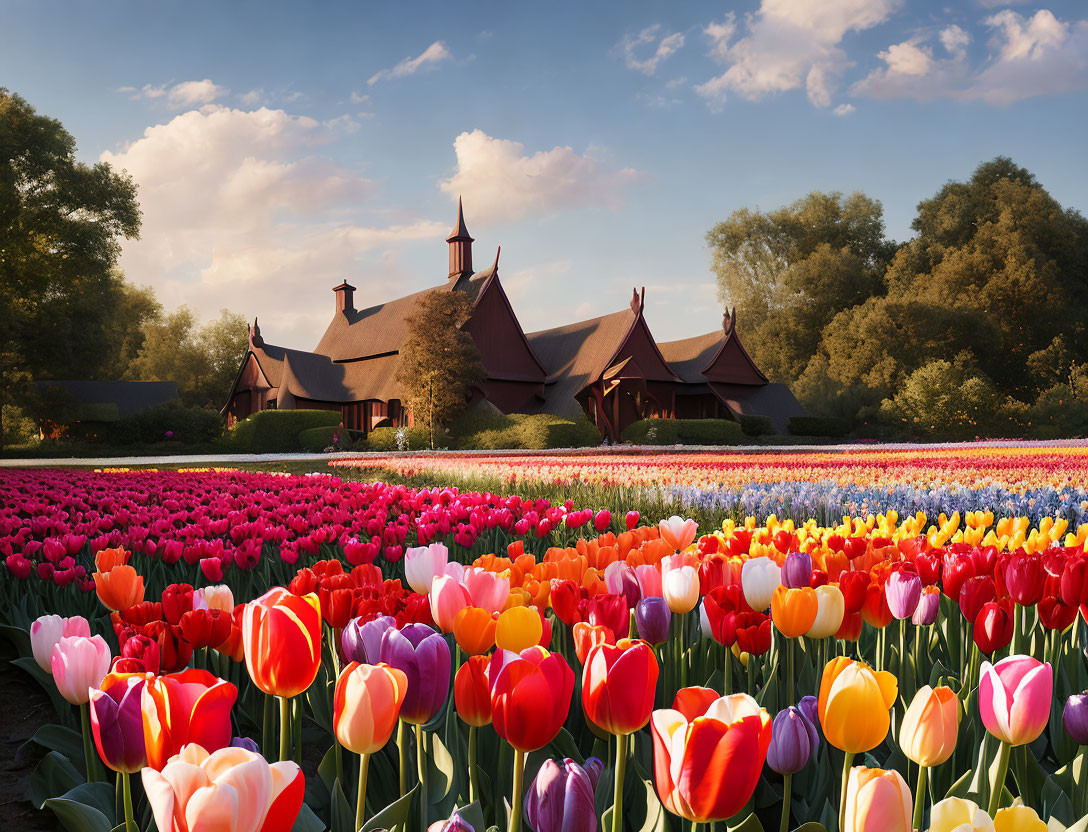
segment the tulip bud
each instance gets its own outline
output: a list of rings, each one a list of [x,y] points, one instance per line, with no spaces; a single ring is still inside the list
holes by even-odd
[[[58,615],[43,615],[31,623],[30,638],[33,655],[36,662],[46,673],[52,673],[51,665],[53,649],[61,638],[80,636],[89,638],[91,634],[87,620],[81,616],[75,616],[64,618]]]
[[[1088,692],[1069,696],[1063,711],[1063,726],[1068,735],[1079,745],[1088,745]]]
[[[903,718],[899,738],[900,746],[908,759],[922,766],[930,767],[942,764],[949,759],[955,749],[958,732],[959,703],[955,695],[949,688],[941,686],[934,689],[927,685],[918,690]]]
[[[61,637],[54,647],[51,658],[51,669],[58,691],[65,700],[74,705],[81,705],[89,701],[91,688],[99,688],[110,667],[111,661],[110,647],[101,636],[96,635],[92,637],[77,636]]]
[[[897,571],[889,575],[885,585],[885,593],[889,608],[896,619],[902,620],[912,616],[918,605],[922,591],[922,585],[921,578],[913,572]]]
[[[396,628],[396,621],[395,617],[382,615],[364,623],[362,618],[354,618],[343,629],[341,635],[341,649],[346,660],[369,664],[378,664],[380,660],[382,638],[386,630]]]
[[[912,615],[912,623],[919,626],[925,626],[933,624],[936,620],[939,610],[940,594],[936,587],[932,586],[925,588],[919,598],[919,602]]]
[[[859,766],[850,770],[845,801],[845,822],[843,832],[866,832],[879,828],[880,832],[912,832],[913,824],[911,791],[899,773],[893,770],[872,769]]]
[[[795,774],[805,767],[818,747],[819,740],[815,727],[798,707],[790,706],[777,714],[772,724],[771,740],[767,755],[767,765],[774,771],[780,774]]]
[[[810,587],[812,574],[812,562],[809,554],[800,552],[794,552],[787,555],[781,571],[782,584],[789,588]]]
[[[1000,740],[1012,746],[1024,745],[1033,741],[1041,734],[1049,719],[1053,687],[1053,672],[1050,663],[1043,664],[1029,656],[1012,655],[992,665],[984,660],[981,666],[978,693],[979,708],[983,723],[988,731]]]
[[[753,610],[764,611],[770,606],[774,591],[781,582],[780,570],[777,564],[771,559],[767,557],[757,557],[745,561],[742,568],[741,577],[742,587],[746,601]]]
[[[561,763],[549,758],[542,765],[525,798],[525,816],[533,830],[537,832],[595,832],[597,828],[594,800],[595,785],[586,769],[569,759],[564,759]]]
[[[671,611],[680,614],[684,614],[691,611],[698,604],[700,590],[698,574],[693,566],[681,566],[669,570],[663,580],[663,593]]]
[[[640,638],[652,645],[662,644],[668,639],[671,622],[671,613],[667,601],[662,597],[645,597],[636,604],[635,613],[635,623]]]

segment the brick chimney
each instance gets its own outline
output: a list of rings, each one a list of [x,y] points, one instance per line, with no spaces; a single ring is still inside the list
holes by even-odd
[[[336,312],[347,314],[351,314],[355,312],[353,297],[355,288],[345,281],[333,289],[336,296]]]

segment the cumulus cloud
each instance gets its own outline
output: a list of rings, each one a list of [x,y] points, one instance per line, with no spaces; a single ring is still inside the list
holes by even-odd
[[[818,107],[829,107],[840,75],[851,63],[840,45],[847,33],[866,30],[886,20],[899,5],[901,0],[762,0],[759,10],[745,18],[744,36],[734,39],[739,29],[732,14],[721,22],[705,27],[704,33],[710,41],[709,55],[727,67],[723,73],[694,88],[714,108],[721,107],[730,91],[750,100],[758,100],[768,95],[803,87],[811,103]]]
[[[621,205],[620,191],[640,175],[631,168],[614,169],[589,153],[579,154],[567,145],[527,154],[523,143],[491,137],[478,129],[460,134],[453,142],[458,164],[453,175],[440,183],[441,190],[453,197],[461,195],[471,202],[473,215],[512,220],[531,212],[548,212],[589,205],[603,205],[612,209]]]
[[[368,86],[372,86],[381,80],[392,80],[407,77],[424,70],[430,69],[440,62],[450,59],[452,55],[444,42],[436,41],[429,46],[419,55],[413,58],[407,57],[391,68],[383,69],[376,73],[367,80]]]
[[[622,56],[627,67],[649,76],[655,75],[659,64],[683,47],[685,40],[684,33],[678,32],[661,36],[661,24],[654,24],[644,29],[636,35],[626,35],[613,51]],[[656,44],[651,51],[643,48]],[[647,58],[639,56],[648,54]]]
[[[381,265],[389,251],[402,243],[444,237],[447,224],[408,216],[395,216],[375,228],[355,221],[373,185],[359,172],[338,167],[321,153],[336,138],[336,127],[277,109],[239,110],[211,104],[147,128],[142,136],[115,152],[102,153],[102,160],[131,173],[138,186],[144,221],[140,240],[126,242],[120,263],[132,283],[153,285],[167,307],[186,302],[207,317],[225,306],[250,316],[260,314],[269,341],[312,349],[328,319],[333,285],[348,277],[364,292],[390,289],[390,280],[411,278]],[[443,251],[436,252],[437,271],[444,273]]]
[[[955,25],[946,27],[938,33],[891,46],[877,55],[885,65],[874,70],[852,87],[852,94],[884,99],[905,98],[920,100],[943,98],[958,100],[981,100],[993,105],[1002,106],[1033,96],[1057,94],[1088,88],[1088,20],[1069,22],[1060,20],[1044,8],[1028,18],[1008,8],[982,21],[994,32],[989,44],[989,54],[981,63],[971,64],[967,49],[971,39],[969,33]],[[935,39],[940,50],[926,42]]]

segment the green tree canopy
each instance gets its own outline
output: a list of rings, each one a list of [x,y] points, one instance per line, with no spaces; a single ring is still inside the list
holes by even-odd
[[[486,377],[479,353],[471,334],[462,329],[471,314],[472,299],[462,291],[437,291],[424,295],[407,321],[409,336],[400,356],[397,379],[406,391],[406,403],[412,413],[415,424],[428,430],[433,450],[435,433],[451,424],[467,405],[472,386]]]
[[[141,223],[134,182],[126,174],[116,172],[106,163],[87,165],[76,160],[74,139],[58,121],[39,114],[23,98],[0,87],[0,404],[28,398],[32,378],[95,378],[101,375],[109,344],[108,323],[121,294],[121,284],[113,270],[119,251],[119,239],[136,237]]]

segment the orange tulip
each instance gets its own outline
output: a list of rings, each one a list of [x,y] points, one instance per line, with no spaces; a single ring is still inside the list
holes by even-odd
[[[242,637],[247,668],[254,683],[264,693],[288,698],[302,693],[313,683],[321,663],[322,621],[318,596],[312,593],[298,597],[282,587],[275,587],[259,598],[247,604],[243,616]]]
[[[780,584],[773,592],[771,604],[772,619],[776,628],[787,638],[795,638],[805,635],[814,624],[819,608],[819,602],[814,590],[810,587],[790,588]]]
[[[118,565],[105,572],[95,572],[93,576],[98,597],[106,608],[114,611],[123,610],[144,600],[144,578],[138,575],[133,567],[128,565]]]
[[[95,556],[95,570],[101,572],[108,572],[116,566],[129,564],[131,553],[122,547],[102,549]]]
[[[584,665],[590,651],[598,644],[605,643],[614,645],[616,641],[615,635],[611,629],[604,625],[592,625],[585,622],[576,622],[572,629],[576,655],[580,663]]]
[[[492,719],[488,674],[489,658],[481,655],[472,656],[458,669],[454,683],[455,706],[459,717],[470,727],[481,727],[490,723]]]
[[[928,767],[939,765],[947,761],[955,749],[958,733],[959,703],[957,697],[948,687],[941,686],[934,688],[927,685],[918,690],[903,718],[900,733],[900,745],[904,753],[912,762]]]
[[[462,609],[456,614],[453,624],[453,631],[457,644],[465,654],[471,656],[483,654],[491,650],[495,645],[497,621],[498,617],[481,608],[469,606]]]
[[[342,746],[355,754],[374,754],[387,744],[397,723],[408,685],[406,673],[385,664],[371,665],[352,662],[341,671],[335,685],[333,709],[333,724],[335,736]]]
[[[616,645],[600,643],[591,649],[584,664],[582,691],[583,708],[587,718],[593,723],[609,733],[616,735],[625,735],[641,729],[648,721],[653,707],[659,671],[657,659],[651,647],[644,641],[621,639]]]
[[[734,694],[709,701],[701,694],[684,699],[690,707],[702,704],[706,708],[693,717],[674,709],[663,709],[652,712],[651,726],[654,748],[654,767],[657,790],[666,809],[688,820],[702,823],[726,819],[736,814],[751,797],[759,780],[771,739],[772,723],[770,716],[753,698],[745,694]]]
[[[229,746],[232,738],[231,710],[237,698],[237,687],[203,670],[189,669],[181,672],[148,679],[142,694],[142,707],[144,735],[148,766],[158,771],[187,744],[194,743],[212,751]]]

